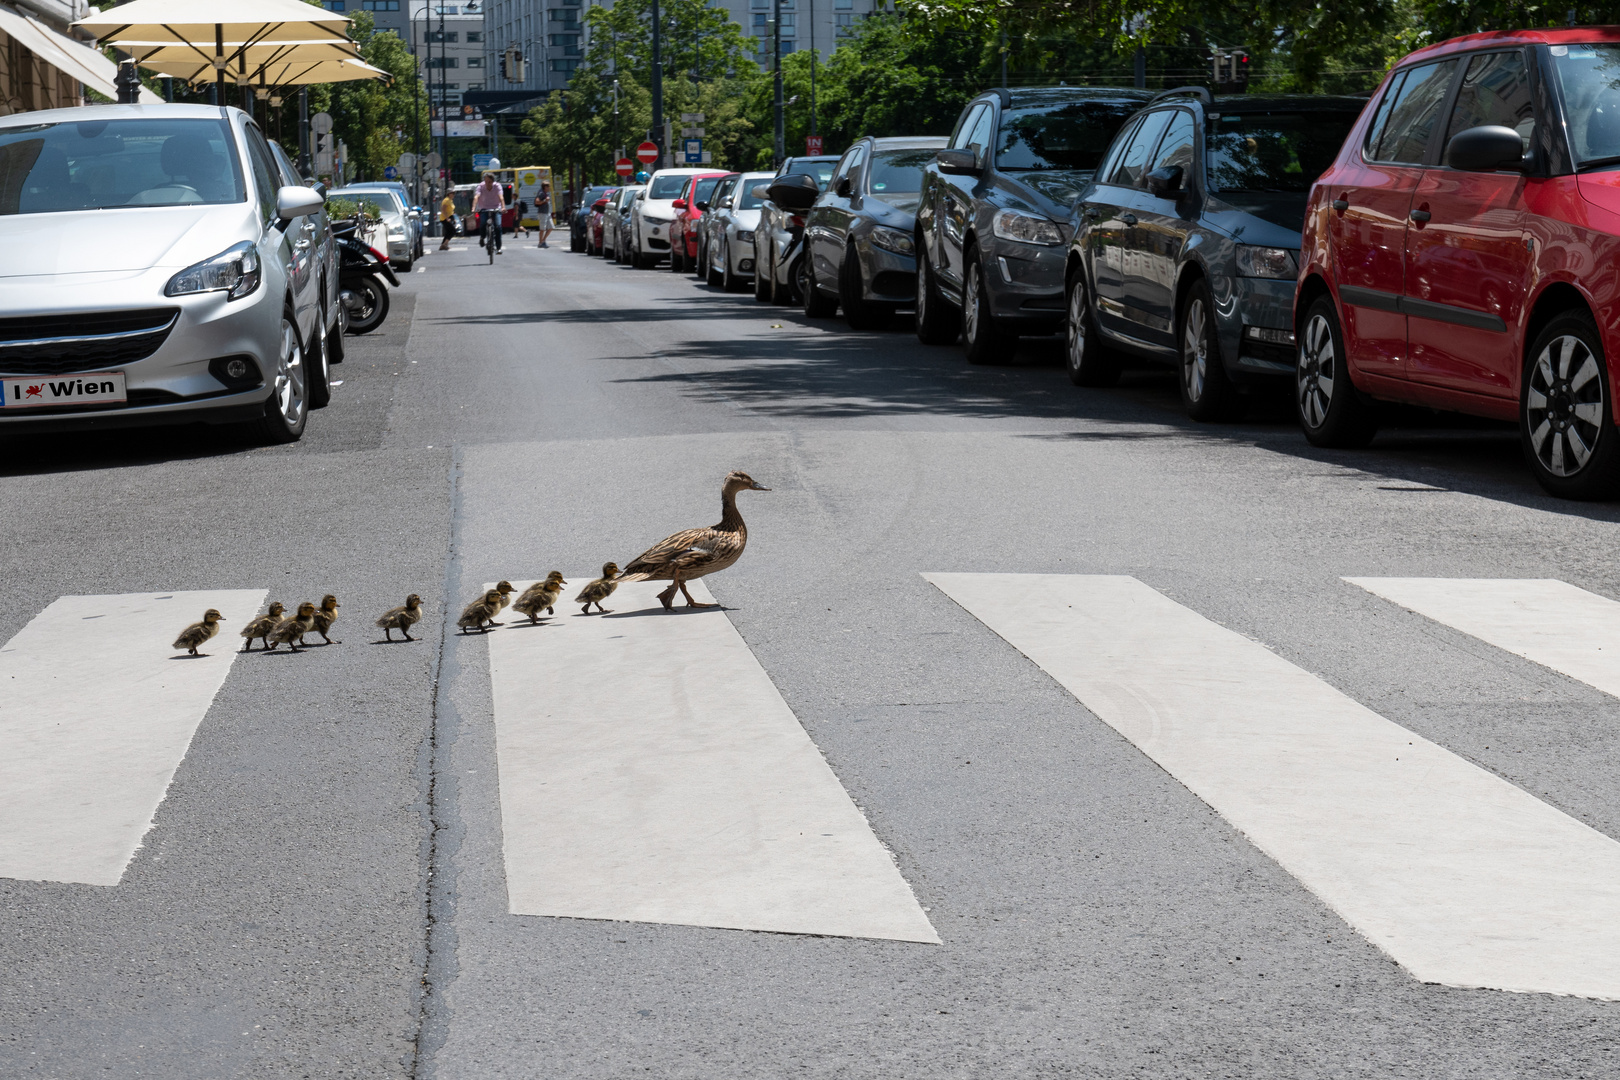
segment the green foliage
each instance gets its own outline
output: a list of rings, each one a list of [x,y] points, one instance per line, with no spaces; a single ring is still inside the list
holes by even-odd
[[[750,58],[752,44],[725,9],[699,0],[660,0],[661,56],[665,72],[665,90],[683,79],[700,81],[747,75],[757,69]],[[603,77],[650,86],[651,60],[651,0],[618,0],[610,6],[591,6],[584,16],[591,41],[582,70],[588,69]]]
[[[381,211],[379,205],[373,200],[338,197],[327,199],[326,206],[328,216],[334,220],[348,219],[360,215],[371,221],[380,220]]]

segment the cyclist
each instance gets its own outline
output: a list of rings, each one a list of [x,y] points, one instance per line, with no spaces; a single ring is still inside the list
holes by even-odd
[[[496,181],[494,173],[486,171],[479,186],[475,188],[472,208],[478,217],[481,247],[485,244],[486,228],[493,239],[496,252],[502,251],[502,234],[501,219],[506,207],[504,191]]]

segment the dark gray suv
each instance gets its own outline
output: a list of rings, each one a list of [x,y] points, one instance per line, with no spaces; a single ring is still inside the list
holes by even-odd
[[[989,365],[1010,358],[1017,335],[1050,333],[1061,327],[1064,311],[1064,270],[1070,210],[1123,123],[1149,99],[1146,92],[1092,87],[996,89],[967,103],[947,145],[924,170],[917,214],[917,335],[926,344],[950,344],[961,334],[970,361]]]
[[[1069,377],[1079,385],[1108,385],[1118,377],[1121,360],[1128,355],[1178,366],[1184,408],[1196,420],[1230,419],[1242,412],[1245,384],[1291,378],[1295,372],[1292,306],[1306,203],[1313,181],[1330,165],[1365,103],[1359,98],[1295,95],[1212,96],[1200,87],[1163,92],[1125,126],[1073,211],[1066,267]]]

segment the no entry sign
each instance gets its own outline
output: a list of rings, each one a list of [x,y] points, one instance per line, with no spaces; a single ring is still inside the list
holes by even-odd
[[[628,157],[618,158],[616,165],[616,170],[619,176],[624,177],[629,177],[635,171],[635,163]]]
[[[659,151],[657,145],[651,141],[645,141],[636,148],[636,156],[642,163],[650,165],[657,161],[659,157]]]

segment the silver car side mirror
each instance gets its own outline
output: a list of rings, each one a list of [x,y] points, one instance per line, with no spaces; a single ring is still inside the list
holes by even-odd
[[[276,213],[279,220],[284,223],[296,218],[316,213],[322,209],[325,201],[320,193],[311,188],[288,185],[280,188],[277,193],[276,204]]]

